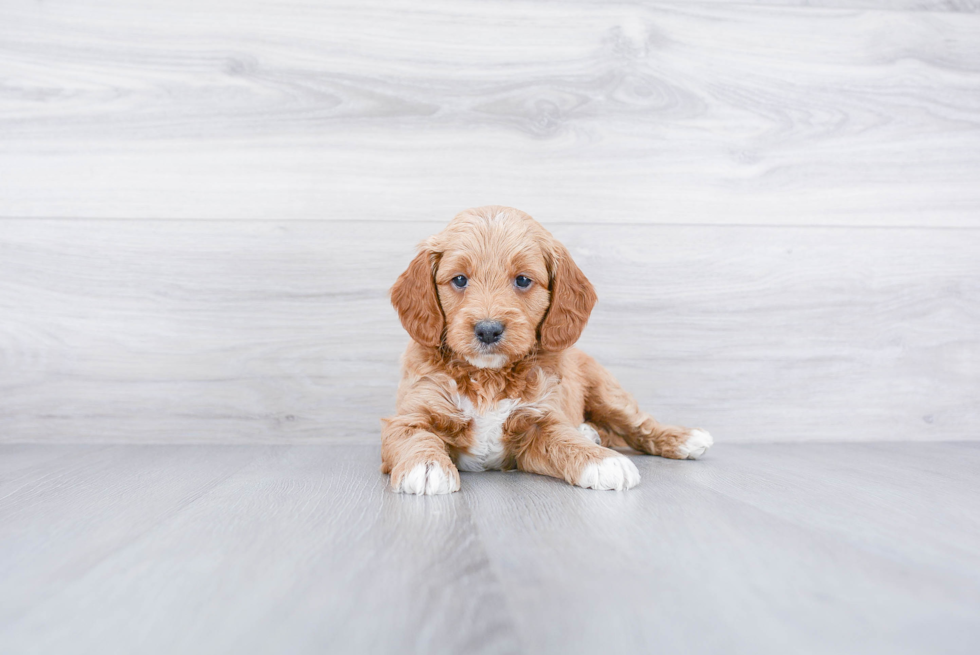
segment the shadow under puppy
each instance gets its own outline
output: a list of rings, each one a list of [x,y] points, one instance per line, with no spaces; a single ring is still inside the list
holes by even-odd
[[[492,206],[463,211],[442,231],[421,244],[419,252],[391,289],[391,300],[412,340],[403,356],[396,416],[382,420],[382,466],[394,491],[415,494],[447,494],[460,489],[459,470],[516,469],[557,477],[584,488],[625,490],[639,484],[639,472],[628,458],[606,446],[626,444],[641,452],[676,459],[696,459],[714,443],[704,430],[663,425],[639,409],[635,401],[595,359],[572,346],[583,331],[596,300],[594,289],[563,245],[526,213],[511,208]]]

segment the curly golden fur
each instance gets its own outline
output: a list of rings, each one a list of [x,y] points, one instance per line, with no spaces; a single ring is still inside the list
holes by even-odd
[[[391,289],[391,300],[412,341],[403,356],[396,415],[382,420],[382,472],[389,473],[392,489],[409,493],[446,493],[460,489],[459,470],[516,469],[552,476],[583,487],[625,489],[640,481],[633,463],[609,447],[626,445],[645,453],[678,459],[695,458],[711,445],[711,437],[704,431],[663,425],[639,409],[634,399],[592,357],[572,347],[581,335],[597,299],[595,291],[566,248],[530,216],[516,209],[494,206],[462,211],[444,230],[421,244],[418,253]],[[493,321],[503,333],[479,337],[477,323]]]

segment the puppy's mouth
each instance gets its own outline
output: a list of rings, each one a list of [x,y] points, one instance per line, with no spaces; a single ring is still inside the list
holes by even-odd
[[[502,348],[502,340],[492,344],[479,343],[473,350],[472,354],[465,355],[465,359],[473,366],[479,368],[499,369],[506,365],[509,360],[509,356],[501,352]]]
[[[505,366],[508,362],[508,356],[501,354],[487,354],[485,355],[475,355],[466,357],[467,362],[476,368],[487,369],[499,369]]]

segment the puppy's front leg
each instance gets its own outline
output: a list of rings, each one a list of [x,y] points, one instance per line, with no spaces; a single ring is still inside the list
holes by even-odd
[[[394,492],[414,494],[446,494],[460,490],[460,475],[450,456],[450,443],[465,433],[469,419],[461,413],[451,392],[455,385],[450,380],[426,378],[403,380],[400,388],[396,416],[382,420],[382,473],[390,473],[390,486]]]
[[[571,484],[587,488],[624,490],[636,486],[640,480],[639,473],[632,461],[613,450],[597,445],[570,423],[554,418],[534,421],[527,420],[517,433],[523,435],[516,458],[519,469],[566,480]]]
[[[406,423],[400,415],[385,421],[382,433],[382,473],[390,473],[390,487],[397,493],[425,495],[451,493],[460,490],[460,477],[457,469],[449,457],[445,442],[434,433]]]

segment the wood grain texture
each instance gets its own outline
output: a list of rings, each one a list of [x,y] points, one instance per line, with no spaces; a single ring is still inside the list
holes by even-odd
[[[876,10],[881,11],[904,11],[951,12],[975,13],[980,11],[980,1],[976,0],[694,0],[699,3],[715,3],[730,5],[748,5],[798,8],[803,7]]]
[[[40,467],[30,489],[6,496],[0,508],[0,651],[15,653],[124,653],[307,652],[510,653],[518,651],[506,605],[461,496],[408,500],[385,492],[376,448],[319,449],[306,447],[115,447],[108,449],[60,446],[81,454],[72,468]]]
[[[372,225],[359,222],[83,221],[7,220],[0,235],[0,441],[143,443],[344,442],[378,443],[380,418],[393,410],[399,356],[408,340],[387,300],[387,289],[412,257],[415,243],[441,227],[441,223]],[[609,367],[646,408],[664,421],[706,427],[722,442],[823,440],[846,441],[977,439],[980,420],[980,230],[655,226],[550,224],[596,286],[600,300],[580,345]]]
[[[520,623],[522,640],[529,652],[816,653],[971,653],[980,643],[980,573],[976,556],[980,527],[975,470],[978,445],[936,445],[937,458],[921,444],[717,446],[703,461],[693,463],[634,456],[644,480],[627,494],[593,494],[533,475],[494,473],[463,476],[463,490],[515,614],[529,619]],[[962,481],[947,487],[946,475]]]
[[[125,3],[88,0],[81,2],[4,2],[0,15],[0,217],[431,220],[477,204],[503,203],[569,222],[977,226],[980,214],[980,21],[975,1],[909,0],[898,3],[839,0],[811,4],[535,2],[323,2],[319,0]]]
[[[548,478],[520,473],[464,473],[462,492],[446,497],[406,497],[387,491],[374,446],[0,446],[0,485],[7,482],[6,462],[17,460],[24,486],[0,499],[0,651],[14,653],[323,653],[603,653],[607,652],[968,654],[980,643],[980,508],[977,502],[980,444],[720,444],[698,463],[634,456],[644,481],[629,493],[585,491]]]

